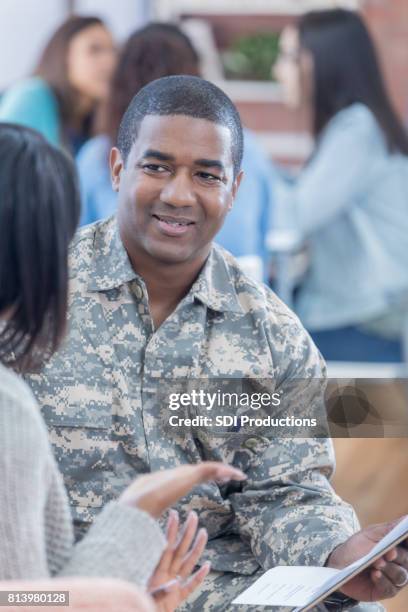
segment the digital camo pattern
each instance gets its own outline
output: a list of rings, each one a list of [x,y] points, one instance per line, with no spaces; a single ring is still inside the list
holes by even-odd
[[[332,549],[359,528],[353,509],[338,498],[326,480],[332,473],[334,457],[331,442],[324,439],[268,439],[252,435],[237,448],[228,437],[171,435],[162,428],[163,408],[156,400],[163,379],[221,377],[270,379],[272,387],[283,391],[287,405],[297,405],[305,416],[321,410],[323,390],[315,385],[302,386],[302,398],[297,397],[293,378],[322,378],[324,366],[318,352],[297,319],[271,291],[245,277],[232,257],[215,245],[206,264],[187,296],[158,330],[154,331],[144,282],[132,269],[113,218],[84,228],[74,240],[70,256],[70,309],[68,334],[63,347],[40,375],[33,375],[28,379],[40,404],[67,487],[78,533],[82,533],[107,501],[116,497],[136,475],[203,459],[224,460],[246,471],[248,478],[244,485],[217,486],[214,482],[198,487],[178,505],[182,515],[193,508],[209,533],[208,557],[214,570],[234,572],[245,575],[279,564],[323,564]]]

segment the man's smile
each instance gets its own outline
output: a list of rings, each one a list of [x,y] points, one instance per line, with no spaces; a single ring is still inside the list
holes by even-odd
[[[190,231],[193,225],[195,225],[195,221],[192,220],[185,217],[174,216],[153,214],[152,216],[157,222],[157,226],[161,233],[172,237],[184,235]]]

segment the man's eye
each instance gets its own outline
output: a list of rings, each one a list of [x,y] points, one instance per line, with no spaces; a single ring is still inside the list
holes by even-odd
[[[155,164],[144,164],[142,167],[147,170],[153,172],[162,173],[167,171],[167,168],[161,165]]]
[[[200,172],[199,171],[198,176],[209,182],[216,182],[221,181],[221,178],[215,175],[208,173],[204,172]]]

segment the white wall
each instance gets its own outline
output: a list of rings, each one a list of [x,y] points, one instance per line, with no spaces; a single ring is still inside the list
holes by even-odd
[[[132,31],[145,23],[148,19],[150,11],[150,4],[149,0],[76,0],[75,5],[75,10],[77,13],[94,14],[103,18],[111,29],[115,37],[120,41],[126,38]]]
[[[4,89],[10,83],[31,72],[46,41],[52,31],[65,17],[66,0],[1,0],[0,5],[0,90]]]
[[[54,30],[67,16],[67,8],[68,2],[64,0],[0,0],[0,92],[6,88],[9,84],[30,73],[35,66],[44,45]],[[148,0],[75,0],[75,12],[82,14],[94,14],[103,18],[111,28],[116,39],[120,42],[132,31],[144,23],[149,15],[150,4]]]
[[[156,17],[162,19],[172,19],[176,18],[178,14],[183,13],[206,14],[204,13],[226,14],[230,13],[247,14],[262,14],[266,13],[285,14],[298,14],[308,10],[332,7],[335,6],[346,6],[349,8],[357,8],[363,0],[152,0],[153,2]]]

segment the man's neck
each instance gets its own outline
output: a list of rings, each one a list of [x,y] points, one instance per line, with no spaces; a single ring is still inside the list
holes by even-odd
[[[146,285],[148,295],[149,307],[154,323],[156,330],[170,314],[174,311],[178,304],[189,291],[194,282],[198,276],[208,256],[208,253],[203,254],[203,257],[190,262],[183,262],[179,264],[164,264],[152,259],[138,256],[138,254],[127,252],[134,270],[144,281]]]

